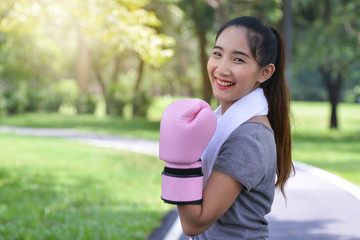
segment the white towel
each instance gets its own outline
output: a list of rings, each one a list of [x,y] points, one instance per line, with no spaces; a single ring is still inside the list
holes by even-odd
[[[221,111],[221,105],[215,111],[217,118],[217,127],[213,136],[209,144],[203,153],[201,157],[203,162],[204,184],[205,185],[211,173],[212,169],[221,147],[229,136],[236,128],[242,124],[255,116],[266,115],[268,114],[268,103],[264,94],[263,89],[257,88],[248,94],[231,105],[229,109],[222,116]]]

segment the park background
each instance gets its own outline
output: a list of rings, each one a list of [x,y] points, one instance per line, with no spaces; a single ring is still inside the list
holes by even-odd
[[[313,165],[336,174],[360,187],[360,63],[360,2],[350,0],[270,0],[266,1],[252,0],[76,0],[1,0],[0,5],[0,125],[30,127],[76,129],[81,131],[157,140],[161,113],[167,104],[177,99],[191,97],[201,98],[216,106],[218,102],[212,98],[210,85],[206,71],[206,64],[218,28],[230,18],[245,15],[257,17],[281,31],[288,45],[287,77],[292,96],[293,128],[293,159]],[[145,239],[160,223],[161,219],[171,208],[160,201],[160,175],[163,163],[155,157],[124,151],[89,146],[68,140],[0,133],[0,239]]]

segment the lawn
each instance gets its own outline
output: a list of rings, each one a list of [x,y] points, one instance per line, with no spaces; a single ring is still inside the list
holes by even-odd
[[[360,186],[360,104],[340,104],[338,109],[339,123],[339,130],[329,130],[330,106],[325,103],[306,103],[302,102],[293,104],[294,119],[293,136],[293,159],[297,161],[306,163],[323,169],[336,174]]]
[[[161,218],[170,208],[161,201],[160,192],[161,170],[164,164],[155,157],[109,149],[89,146],[68,140],[0,134],[0,239],[13,240],[31,240],[60,239],[75,240],[146,239],[147,235],[160,224]]]

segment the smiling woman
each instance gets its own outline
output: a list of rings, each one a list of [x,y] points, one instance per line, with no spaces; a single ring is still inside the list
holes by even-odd
[[[291,140],[289,114],[289,91],[286,84],[284,69],[285,57],[284,53],[285,49],[284,43],[278,31],[251,17],[238,17],[225,24],[218,32],[215,45],[208,61],[207,68],[214,96],[219,100],[221,105],[215,110],[217,121],[217,126],[214,134],[201,157],[204,175],[202,201],[194,203],[178,203],[177,207],[183,230],[188,235],[197,240],[218,239],[253,239],[262,240],[268,238],[268,224],[265,216],[270,212],[276,186],[284,193],[284,186],[293,168],[291,157]],[[169,119],[162,119],[160,124],[171,124]],[[160,127],[160,140],[162,134]],[[178,144],[180,150],[182,145]]]

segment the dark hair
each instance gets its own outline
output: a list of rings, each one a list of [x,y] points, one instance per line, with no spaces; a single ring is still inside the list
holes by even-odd
[[[286,59],[285,46],[284,42],[279,32],[275,29],[262,23],[261,21],[255,18],[246,16],[233,19],[223,25],[216,35],[216,41],[224,30],[230,27],[242,27],[248,30],[248,41],[251,52],[256,61],[260,67],[264,67],[271,63],[275,65],[275,71],[271,77],[259,86],[264,89],[264,93],[268,101],[269,107],[268,117],[274,133],[277,151],[277,180],[274,186],[279,187],[285,197],[284,187],[292,171],[295,171],[291,156],[291,138],[290,115],[290,93],[286,82],[285,73],[285,63]]]

